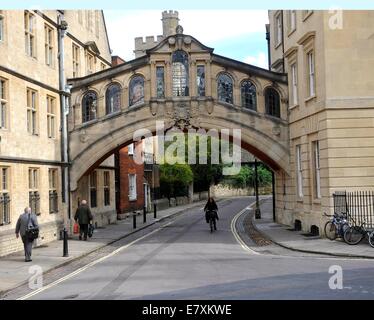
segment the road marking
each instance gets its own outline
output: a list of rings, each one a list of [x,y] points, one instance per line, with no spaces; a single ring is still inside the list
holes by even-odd
[[[254,203],[240,211],[240,212],[236,214],[231,223],[231,230],[235,238],[242,248],[248,252],[255,255],[260,255],[260,253],[259,253],[254,250],[249,248],[240,237],[237,231],[236,230],[236,223],[239,217],[247,210],[252,209],[252,207],[255,203],[254,201]]]
[[[30,298],[63,282],[75,276],[89,268],[113,256],[134,244],[144,239],[161,230],[174,222],[175,221],[172,221],[168,223],[143,236],[115,250],[109,254],[88,264],[65,276],[53,282],[48,285],[34,291],[26,295],[16,299],[17,300],[25,300]]]

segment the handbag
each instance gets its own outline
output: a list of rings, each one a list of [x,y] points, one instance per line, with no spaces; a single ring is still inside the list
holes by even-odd
[[[34,226],[34,225],[30,227],[30,225],[31,215],[29,214],[27,226],[26,231],[26,237],[27,237],[29,241],[33,241],[39,237],[39,228]]]
[[[78,234],[79,232],[79,224],[77,223],[75,223],[73,227],[73,232],[74,234]]]

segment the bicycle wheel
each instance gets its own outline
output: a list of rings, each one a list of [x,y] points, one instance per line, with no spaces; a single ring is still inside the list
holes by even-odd
[[[346,230],[344,234],[344,239],[346,243],[350,245],[354,245],[358,244],[362,240],[364,236],[360,227],[357,226],[353,226]]]
[[[368,238],[370,246],[374,248],[374,231],[372,231],[368,236]]]
[[[328,221],[325,225],[324,230],[326,237],[331,240],[335,240],[337,236],[336,232],[336,228],[335,224],[330,221]]]

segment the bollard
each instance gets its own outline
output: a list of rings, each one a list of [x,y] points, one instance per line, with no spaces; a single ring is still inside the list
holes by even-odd
[[[155,202],[154,204],[154,219],[158,218],[157,217],[157,207]]]
[[[136,213],[134,210],[133,215],[133,228],[136,229]]]
[[[144,205],[143,210],[143,223],[146,223],[146,208]]]
[[[63,257],[68,257],[68,234],[66,228],[64,228],[63,233]]]

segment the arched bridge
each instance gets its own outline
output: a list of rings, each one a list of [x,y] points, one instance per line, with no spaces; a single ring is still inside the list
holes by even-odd
[[[205,46],[190,35],[178,34],[168,37],[155,47],[147,51],[144,56],[112,68],[85,77],[68,80],[72,84],[71,107],[68,124],[69,132],[70,176],[72,192],[76,189],[79,179],[116,150],[131,142],[135,131],[139,129],[146,129],[156,132],[156,121],[164,121],[166,129],[175,126],[186,128],[190,127],[207,129],[241,129],[242,147],[249,151],[266,163],[276,171],[282,170],[288,174],[289,160],[287,110],[287,82],[286,75],[273,72],[214,54],[213,49]]]

